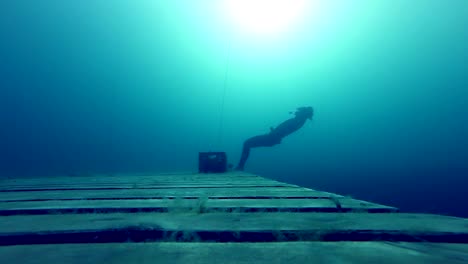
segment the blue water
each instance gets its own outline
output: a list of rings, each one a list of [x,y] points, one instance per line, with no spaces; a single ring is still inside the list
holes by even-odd
[[[0,177],[129,173],[151,173],[171,171],[196,171],[198,151],[226,151],[232,164],[238,163],[243,141],[252,136],[268,132],[270,128],[291,117],[289,112],[300,106],[311,105],[316,110],[315,118],[276,147],[254,149],[246,166],[247,171],[278,180],[398,207],[405,211],[437,213],[468,217],[466,190],[468,177],[468,0],[443,1],[428,0],[408,1],[327,1],[320,19],[309,19],[291,34],[267,40],[248,37],[223,26],[223,14],[207,1],[187,1],[182,4],[175,1],[1,1],[0,6]]]

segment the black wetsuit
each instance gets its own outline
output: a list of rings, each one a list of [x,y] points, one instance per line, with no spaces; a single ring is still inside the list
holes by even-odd
[[[240,161],[236,169],[243,170],[246,162],[249,156],[251,148],[260,147],[270,147],[281,143],[282,139],[285,137],[301,128],[309,117],[302,115],[296,115],[295,117],[287,120],[282,123],[274,129],[271,129],[270,133],[261,135],[255,136],[246,140],[244,143]]]

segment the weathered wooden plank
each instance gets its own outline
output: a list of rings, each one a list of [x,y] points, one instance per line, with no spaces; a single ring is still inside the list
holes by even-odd
[[[73,264],[96,263],[122,264],[135,263],[153,263],[166,264],[180,263],[203,264],[233,264],[245,263],[268,264],[282,263],[297,264],[323,263],[334,264],[355,263],[364,264],[368,263],[393,264],[407,263],[418,264],[457,264],[468,263],[468,245],[418,243],[423,250],[408,248],[412,243],[403,243],[395,244],[379,242],[342,242],[336,243],[314,242],[293,242],[290,243],[160,243],[87,244],[51,245],[20,246],[0,247],[0,263],[22,263],[26,264],[41,263],[68,263]]]
[[[138,226],[134,227],[116,228],[108,229],[52,232],[20,233],[0,233],[0,246],[43,244],[111,243],[120,243],[131,242],[135,243],[146,242],[200,242],[207,243],[211,242],[226,243],[248,243],[255,242],[259,243],[280,242],[313,241],[333,242],[350,241],[363,242],[363,241],[416,242],[420,243],[424,242],[439,243],[463,243],[468,244],[468,235],[463,233],[420,232],[416,231],[409,233],[400,231],[378,230],[269,230],[262,231],[250,230],[231,231],[227,230],[218,231],[190,230],[172,230],[160,229],[152,227],[148,228]]]
[[[420,232],[459,233],[468,234],[468,220],[460,218],[426,214],[409,214],[403,213],[381,214],[351,213],[346,214],[338,213],[270,213],[260,214],[238,213],[207,213],[176,211],[172,213],[140,213],[126,214],[122,213],[110,214],[76,214],[54,215],[8,216],[0,217],[0,232],[4,235],[8,233],[73,231],[97,229],[113,229],[131,227],[139,227],[149,229],[188,230],[202,230],[215,232],[228,230],[235,231],[246,231],[303,230],[322,231],[381,230],[411,233]]]
[[[230,172],[232,173],[216,174],[185,174],[144,176],[132,175],[118,175],[112,176],[102,175],[90,176],[56,177],[26,178],[6,178],[0,179],[0,188],[7,186],[25,186],[41,184],[88,184],[131,184],[135,183],[168,182],[212,182],[235,181],[268,181],[273,182],[273,180],[251,174],[240,174]]]
[[[32,181],[46,179],[56,179],[58,180],[67,178],[82,179],[112,178],[119,179],[147,178],[162,177],[170,178],[187,177],[257,177],[264,178],[256,174],[249,173],[244,171],[229,171],[225,173],[201,173],[190,171],[184,172],[163,173],[141,174],[134,173],[130,174],[118,174],[120,173],[113,174],[81,174],[77,175],[69,174],[58,175],[42,176],[38,177],[34,176],[30,177],[4,177],[0,178],[0,182],[13,181]]]
[[[275,181],[261,179],[251,180],[239,180],[226,179],[222,180],[218,180],[214,181],[210,180],[184,181],[162,181],[158,180],[148,181],[138,181],[136,180],[132,182],[91,182],[79,183],[75,182],[61,183],[44,183],[26,184],[4,185],[0,188],[3,190],[24,188],[33,188],[39,186],[43,188],[48,187],[48,186],[57,188],[72,187],[81,186],[85,187],[92,186],[106,187],[121,186],[131,186],[138,185],[136,186],[157,185],[184,185],[188,184],[207,185],[220,185],[224,184],[239,185],[244,184],[252,185],[273,184],[277,185],[282,183]]]
[[[287,184],[250,174],[242,173],[232,172],[224,174],[191,174],[169,175],[147,176],[107,176],[85,177],[62,177],[15,179],[3,180],[0,185],[0,192],[6,192],[26,190],[32,191],[35,190],[67,190],[106,189],[164,188],[189,188],[193,187],[204,188],[219,188],[226,187],[233,188],[250,186],[255,187],[298,187],[295,185]]]
[[[116,200],[112,199],[108,200],[104,199],[90,200],[71,200],[27,201],[0,203],[0,215],[27,214],[46,214],[52,211],[55,213],[69,213],[73,212],[84,213],[88,213],[96,211],[105,212],[137,212],[140,210],[147,212],[153,211],[160,212],[166,212],[178,208],[198,208],[204,212],[223,211],[264,212],[286,211],[293,212],[343,212],[354,211],[377,212],[389,212],[396,211],[396,208],[355,200],[351,201],[347,198],[321,199],[210,199],[205,197],[198,199],[134,199]]]
[[[76,181],[72,179],[66,182],[56,182],[46,181],[34,183],[24,183],[24,182],[12,184],[5,184],[1,186],[2,189],[13,188],[25,188],[39,186],[51,186],[55,187],[74,186],[78,185],[81,186],[87,186],[91,185],[100,186],[105,186],[134,185],[132,184],[145,185],[150,184],[155,185],[159,184],[164,185],[172,185],[192,183],[203,184],[251,184],[251,185],[255,184],[260,185],[265,183],[272,184],[272,183],[277,184],[282,182],[280,182],[259,177],[254,179],[230,178],[206,179],[191,179],[169,180],[164,180],[156,178],[148,180],[137,179],[126,181],[85,181],[87,182]]]
[[[24,188],[5,190],[0,190],[0,192],[5,192],[28,191],[43,191],[56,190],[63,191],[78,190],[76,191],[85,190],[118,190],[141,189],[148,189],[152,190],[161,189],[177,189],[200,188],[214,189],[221,188],[235,188],[233,189],[242,188],[266,188],[275,187],[280,188],[289,187],[293,187],[295,186],[285,184],[283,185],[247,185],[206,185],[189,184],[185,185],[173,185],[161,186],[156,185],[152,186],[138,187],[134,185],[109,187],[98,187],[94,186],[86,187],[68,187],[60,188],[40,187]]]
[[[254,187],[258,188],[269,187],[296,187],[295,185],[280,183],[271,182],[255,183],[222,183],[218,184],[214,183],[199,183],[193,182],[181,183],[183,182],[176,184],[164,184],[160,183],[144,184],[145,185],[137,184],[124,184],[103,186],[95,185],[72,185],[62,186],[40,185],[29,186],[7,187],[2,188],[0,192],[23,191],[31,191],[54,190],[103,190],[120,189],[134,189],[138,188],[143,189],[150,189],[173,188],[231,188]]]
[[[83,213],[106,212],[136,212],[140,211],[147,212],[165,212],[177,210],[194,210],[206,212],[214,212],[218,211],[227,212],[233,211],[248,212],[273,212],[277,211],[300,212],[335,212],[339,211],[334,202],[328,199],[227,199],[152,199],[148,200],[89,200],[85,202],[80,200],[54,201],[11,202],[5,203],[0,203],[0,215],[31,214]],[[378,206],[363,209],[371,210],[377,208],[381,210],[385,209]]]
[[[342,196],[326,192],[323,192],[310,189],[297,187],[291,188],[275,188],[269,187],[262,188],[241,187],[237,188],[191,188],[179,189],[175,188],[171,189],[135,189],[113,190],[90,190],[48,191],[0,192],[0,202],[11,201],[34,200],[48,200],[71,199],[103,199],[148,198],[177,198],[194,198],[198,197],[219,198],[234,198],[238,197],[251,198],[315,198],[342,197]]]
[[[353,199],[348,197],[333,197],[332,195],[331,199],[335,201],[337,205],[338,208],[343,212],[347,212],[352,211],[356,212],[363,211],[365,212],[374,209],[382,208],[383,210],[380,212],[397,212],[398,210],[397,208],[373,203],[365,201]],[[374,210],[374,212],[378,212],[378,210]]]

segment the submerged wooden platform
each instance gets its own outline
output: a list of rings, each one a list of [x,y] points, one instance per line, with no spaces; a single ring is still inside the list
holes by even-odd
[[[400,213],[397,208],[368,202],[267,179],[256,175],[240,172],[232,172],[224,174],[194,174],[188,173],[147,176],[95,176],[7,179],[0,179],[0,263],[44,263],[48,262],[77,263],[188,263],[392,263],[468,263],[468,219],[437,215]]]

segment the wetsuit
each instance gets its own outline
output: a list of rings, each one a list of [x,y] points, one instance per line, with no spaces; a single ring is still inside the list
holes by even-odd
[[[300,129],[311,116],[303,115],[297,115],[293,118],[289,119],[285,121],[276,127],[271,129],[270,133],[256,136],[252,137],[248,139],[244,142],[241,157],[238,165],[236,169],[239,170],[243,170],[246,162],[249,156],[251,148],[262,147],[270,147],[281,143],[282,139],[292,133]]]

